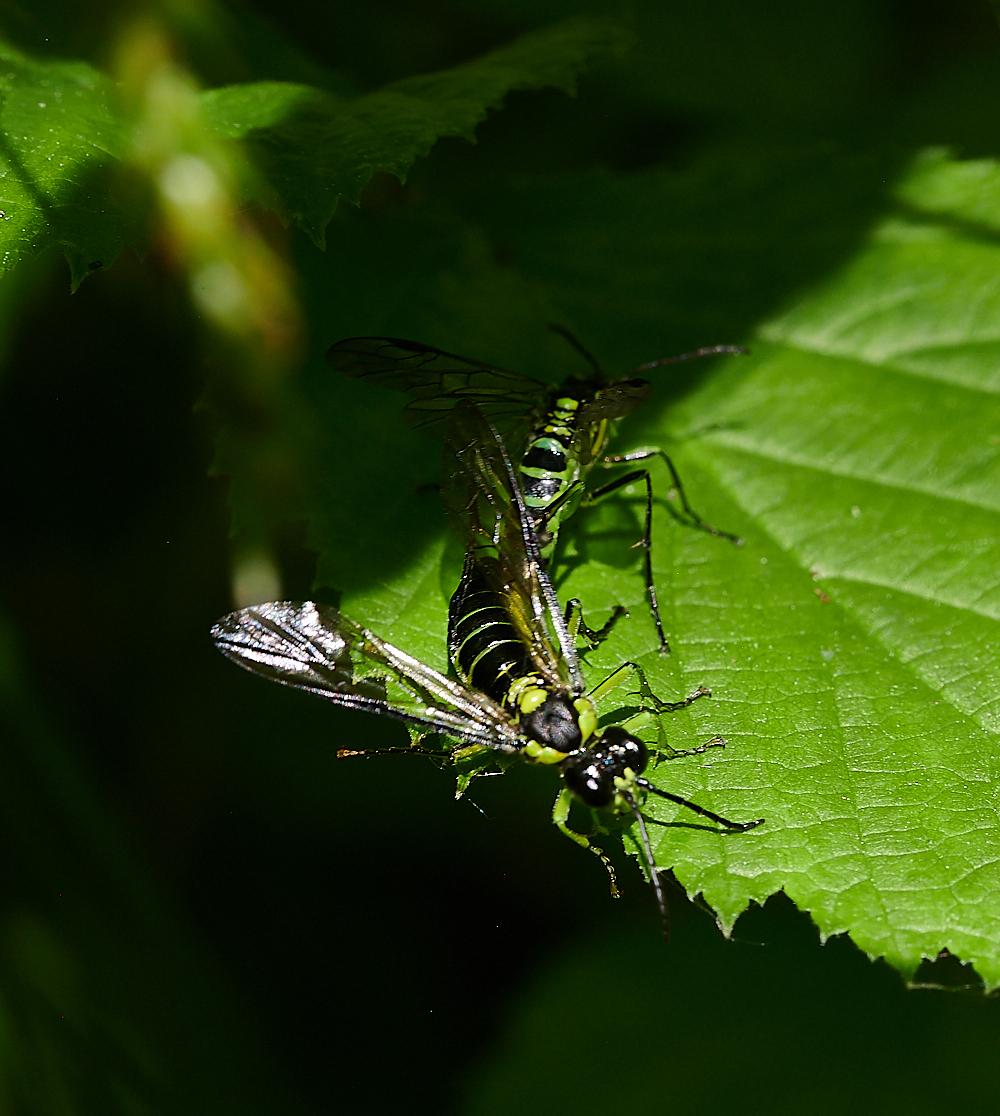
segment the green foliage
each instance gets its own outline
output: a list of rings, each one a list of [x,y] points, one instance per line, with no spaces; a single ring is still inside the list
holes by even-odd
[[[593,54],[624,47],[628,39],[616,24],[580,18],[521,39],[478,60],[444,72],[403,80],[372,94],[348,100],[308,86],[277,82],[253,83],[207,91],[201,101],[208,124],[223,138],[246,137],[262,179],[253,192],[286,221],[295,221],[320,245],[341,196],[355,202],[375,171],[404,177],[410,166],[442,136],[473,138],[476,125],[512,90],[553,86],[571,92],[577,72]],[[122,204],[121,164],[130,155],[131,127],[106,77],[85,63],[35,62],[7,45],[0,54],[0,182],[0,274],[52,244],[61,244],[69,261],[74,289],[91,270],[112,264],[125,244],[143,246],[143,215],[135,200]]]
[[[211,114],[231,137],[255,128],[250,147],[273,192],[266,200],[286,221],[294,221],[322,248],[325,244],[325,231],[341,197],[355,203],[375,172],[390,173],[402,181],[416,158],[427,154],[438,138],[452,136],[473,140],[475,129],[510,91],[551,86],[572,93],[577,72],[592,55],[624,47],[629,39],[617,25],[590,19],[580,19],[528,35],[477,60],[449,70],[395,82],[374,93],[348,100],[321,91],[272,83],[206,93]]]
[[[748,539],[740,551],[679,525],[661,502],[654,558],[674,655],[661,661],[644,605],[638,560],[626,549],[638,534],[638,500],[604,507],[571,530],[558,587],[598,615],[623,602],[633,617],[589,662],[594,682],[625,657],[643,662],[659,693],[671,699],[708,684],[716,696],[677,716],[668,733],[678,748],[720,732],[729,742],[726,751],[657,768],[660,784],[734,818],[767,816],[767,826],[741,837],[686,827],[655,827],[655,851],[692,894],[702,893],[728,928],[748,905],[782,889],[814,917],[824,935],[848,932],[862,948],[912,976],[922,959],[946,949],[974,965],[990,987],[999,982],[994,781],[997,502],[1000,414],[995,407],[997,247],[956,220],[987,205],[992,168],[968,168],[935,155],[919,162],[897,189],[912,216],[886,216],[832,279],[757,330],[751,358],[721,361],[684,402],[645,417],[640,440],[669,446],[703,515]],[[537,342],[564,375],[575,357],[557,353],[542,331],[546,315],[567,319],[617,371],[663,352],[653,339],[662,307],[690,276],[657,269],[651,259],[678,233],[664,197],[693,196],[692,185],[722,178],[705,167],[686,176],[584,177],[559,213],[544,182],[522,186],[519,223],[506,226],[519,266],[513,277],[462,238],[453,217],[451,256],[399,268],[390,255],[374,265],[352,257],[356,221],[336,237],[333,255],[383,293],[415,266],[426,275],[423,296],[450,325],[434,341],[500,361],[497,342],[464,340],[454,328],[486,303],[510,353]],[[317,485],[308,503],[310,540],[319,552],[319,583],[345,590],[344,609],[435,666],[443,666],[446,602],[458,568],[453,553],[439,577],[442,531],[432,495],[415,499],[398,475],[433,477],[433,451],[401,428],[384,429],[394,405],[316,370],[308,388],[318,436],[306,469]],[[355,454],[366,463],[377,525],[345,553],[343,541],[365,509],[337,484]],[[406,336],[434,311],[408,302],[397,283],[390,316],[362,323],[365,330]],[[355,319],[341,287],[317,311],[317,326],[331,337]],[[681,810],[656,804],[650,813],[664,823],[691,821]],[[323,434],[337,413],[352,431],[333,444]],[[701,342],[742,339],[706,324]],[[426,232],[411,221],[411,235],[441,238],[444,216]],[[653,467],[661,499],[670,487],[665,468]],[[591,219],[594,210],[628,214],[610,224]],[[357,243],[373,247],[369,228]]]
[[[0,47],[0,221],[0,274],[52,244],[62,245],[70,265],[74,288],[93,268],[111,265],[133,230],[133,216],[123,209],[111,192],[111,167],[126,154],[126,132],[114,109],[112,91],[106,78],[85,63],[37,63],[6,45]]]
[[[687,678],[706,676],[723,698],[710,724],[741,746],[741,756],[717,775],[714,761],[683,781],[684,792],[730,803],[737,792],[768,817],[767,834],[754,843],[725,842],[690,831],[666,832],[659,846],[691,892],[702,891],[727,925],[748,902],[782,889],[812,914],[824,935],[847,931],[871,955],[883,955],[908,975],[944,947],[975,966],[990,987],[1000,982],[996,925],[996,713],[998,589],[996,561],[1000,411],[995,386],[998,246],[954,231],[935,219],[951,215],[938,179],[930,196],[932,218],[885,221],[852,263],[828,285],[761,329],[762,344],[744,369],[726,368],[685,404],[676,418],[684,428],[712,430],[690,446],[690,458],[734,505],[749,546],[738,556],[710,555],[702,544],[687,552],[682,566],[698,565],[696,587],[679,585],[677,626],[696,649],[681,667]],[[971,206],[966,177],[956,167],[955,215]],[[911,206],[920,209],[922,171],[901,189]],[[814,580],[830,602],[813,597]]]
[[[585,664],[593,683],[626,658],[640,662],[664,699],[710,685],[714,695],[665,721],[668,741],[681,749],[721,733],[728,746],[650,769],[658,784],[736,819],[767,817],[752,833],[720,835],[662,801],[648,804],[657,863],[708,904],[737,938],[785,893],[827,938],[841,934],[919,984],[942,949],[958,957],[969,985],[1000,986],[996,715],[1000,453],[996,58],[935,62],[933,81],[904,96],[895,59],[875,75],[883,7],[635,4],[636,49],[619,26],[562,0],[535,5],[469,0],[436,14],[389,3],[362,10],[274,4],[276,19],[305,19],[303,45],[205,2],[176,17],[177,56],[203,59],[195,123],[219,144],[156,151],[161,169],[180,151],[182,187],[217,186],[231,222],[203,256],[175,252],[142,174],[142,113],[96,65],[0,50],[0,272],[0,346],[34,382],[38,349],[64,328],[58,311],[17,351],[18,298],[36,282],[24,262],[50,248],[66,253],[72,286],[131,247],[158,246],[143,266],[128,258],[80,292],[117,291],[134,347],[103,411],[184,367],[199,395],[208,363],[217,473],[226,474],[234,535],[277,552],[289,597],[314,592],[432,666],[445,669],[446,604],[462,562],[434,492],[440,447],[403,426],[400,398],[330,372],[321,354],[344,335],[381,334],[412,338],[553,381],[580,368],[579,356],[546,326],[570,327],[612,375],[702,344],[744,342],[752,356],[655,371],[653,398],[619,430],[615,451],[659,444],[674,457],[697,510],[747,540],[739,550],[682,523],[664,466],[655,463],[654,573],[673,654],[658,656],[637,556],[642,490],[581,513],[566,526],[555,574],[560,597],[581,596],[591,623],[623,603],[632,615]],[[7,882],[0,913],[0,1101],[31,1112],[199,1111],[296,1109],[269,1094],[267,1058],[258,1059],[229,998],[90,780],[95,771],[131,806],[138,785],[156,784],[163,816],[182,800],[188,815],[235,837],[212,848],[228,886],[233,848],[276,931],[274,953],[231,964],[290,1049],[300,1036],[279,986],[336,963],[335,995],[353,980],[359,995],[323,1015],[344,1021],[342,1038],[299,1056],[303,1090],[327,1096],[329,1048],[338,1074],[396,1059],[406,1102],[425,1052],[453,1048],[425,1024],[443,982],[526,941],[568,966],[541,986],[495,1075],[485,1074],[471,1111],[492,1111],[515,1088],[540,1109],[574,1093],[539,1090],[538,1045],[582,986],[590,1003],[629,988],[663,1021],[724,1005],[725,1020],[777,1022],[775,1051],[803,1034],[782,1015],[811,1010],[780,989],[813,981],[806,968],[760,965],[758,992],[738,992],[753,964],[713,933],[663,950],[623,935],[578,956],[560,952],[606,889],[599,868],[546,824],[555,773],[514,763],[505,779],[473,782],[472,799],[504,786],[524,810],[476,844],[441,772],[387,756],[334,767],[337,746],[405,745],[404,731],[212,668],[204,631],[226,605],[222,527],[198,507],[176,585],[131,572],[144,547],[176,546],[177,492],[156,473],[128,530],[108,513],[103,598],[84,575],[89,494],[131,476],[132,461],[59,479],[53,511],[29,487],[78,435],[89,459],[106,451],[76,410],[76,380],[40,408],[56,433],[25,454],[24,482],[51,535],[22,561],[20,577],[47,592],[5,602],[22,628],[0,632]],[[307,351],[273,363],[249,373],[248,344],[190,310],[191,279],[240,239],[263,205],[291,227],[283,244],[307,323]],[[419,902],[465,911],[469,888],[490,889],[514,861],[526,872],[523,924],[484,915],[465,954],[454,930],[427,931]],[[34,642],[35,689],[62,691],[67,673],[87,668],[76,691],[100,745],[62,735],[21,678],[16,641]],[[906,1027],[902,984],[840,943],[844,983],[881,982],[879,1024],[936,1050],[946,1023]],[[153,276],[144,292],[179,355],[141,349],[146,320],[122,294],[136,275]],[[648,1072],[578,1102],[656,1106],[663,1074]],[[933,1017],[958,1020],[940,1074],[988,1031],[962,1006]],[[734,1062],[741,1080],[781,1065],[763,1027]],[[362,1011],[382,1043],[386,1001],[400,1017],[419,1001],[389,1060],[353,1016]],[[137,446],[158,429],[153,406],[120,422]],[[235,62],[211,35],[237,27],[254,49]],[[328,922],[305,928],[299,917],[316,895],[332,896]],[[209,453],[192,440],[181,468],[203,479]],[[590,59],[602,59],[574,102],[561,96]],[[701,1081],[714,1071],[703,1041],[686,1052]],[[110,50],[65,38],[61,53],[107,59]],[[652,900],[630,885],[630,901],[654,933]],[[710,1092],[715,1108],[739,1097],[721,1074]],[[423,952],[444,942],[445,953],[414,980]],[[436,1062],[425,1108],[442,1112]],[[839,1076],[816,1094],[844,1108]],[[542,871],[561,854],[581,877]],[[243,857],[262,816],[262,856]],[[178,879],[189,871],[190,846],[178,839]],[[967,136],[967,159],[937,145]],[[891,1085],[915,1112],[927,1097]],[[362,1087],[340,1104],[372,1110]],[[628,697],[610,695],[601,712],[613,717]],[[242,943],[221,930],[227,962]],[[689,1000],[671,992],[688,972]],[[830,1026],[857,1027],[863,1009]],[[843,1043],[844,1066],[864,1047]]]

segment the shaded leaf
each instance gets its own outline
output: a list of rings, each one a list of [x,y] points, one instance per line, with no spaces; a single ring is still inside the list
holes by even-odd
[[[414,160],[443,136],[473,137],[475,128],[509,91],[552,85],[572,92],[576,73],[594,53],[623,48],[628,36],[615,24],[583,18],[528,35],[477,60],[446,71],[410,78],[350,101],[310,86],[279,82],[259,82],[206,91],[199,99],[208,125],[219,137],[247,142],[265,179],[246,186],[247,191],[290,221],[295,220],[322,247],[326,227],[342,195],[356,202],[373,173],[380,170],[403,178]],[[91,270],[110,265],[127,242],[137,247],[145,214],[141,196],[118,188],[121,163],[127,156],[131,128],[114,103],[114,85],[101,73],[83,62],[37,62],[6,45],[0,45],[0,274],[54,243],[62,246],[69,262],[74,289]]]
[[[229,86],[204,91],[200,96],[200,102],[207,121],[218,136],[232,139],[241,138],[253,130],[271,127],[289,115],[299,103],[315,94],[313,87],[293,83],[269,81]]]
[[[390,173],[403,180],[416,157],[427,154],[439,137],[459,136],[472,140],[477,127],[510,91],[551,86],[573,92],[577,72],[595,54],[624,48],[629,37],[616,23],[582,17],[527,35],[482,57],[449,70],[405,79],[356,99],[344,100],[324,91],[271,83],[207,93],[205,102],[224,135],[242,135],[250,128],[258,129],[246,141],[274,192],[267,200],[285,220],[297,222],[319,246],[325,245],[325,229],[342,197],[356,203],[374,172]],[[258,122],[282,116],[280,123],[266,129]]]

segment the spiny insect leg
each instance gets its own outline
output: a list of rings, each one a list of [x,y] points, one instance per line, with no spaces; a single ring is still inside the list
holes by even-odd
[[[638,470],[627,474],[587,494],[585,501],[589,506],[631,484],[641,481],[646,485],[646,510],[643,536],[633,545],[633,549],[642,548],[644,556],[644,578],[646,588],[662,654],[669,653],[669,645],[664,632],[653,575],[651,556],[652,504],[653,495],[651,478],[647,470]]]
[[[578,598],[573,598],[567,602],[565,610],[565,621],[571,637],[575,641],[579,635],[589,643],[591,649],[595,648],[609,636],[618,620],[624,616],[629,616],[628,610],[620,605],[615,607],[608,621],[599,629],[595,630],[590,628],[584,621],[581,602]]]
[[[766,822],[763,818],[744,823],[735,822],[696,804],[678,795],[660,789],[643,777],[637,777],[635,782],[644,789],[657,795],[689,809],[699,815],[726,827],[731,830],[741,832],[748,831]]]

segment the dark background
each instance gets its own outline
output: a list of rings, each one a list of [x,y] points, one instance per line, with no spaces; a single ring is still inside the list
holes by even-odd
[[[650,893],[621,857],[627,896],[613,905],[596,868],[550,826],[553,774],[521,768],[477,786],[474,801],[454,802],[450,776],[408,756],[337,762],[337,746],[398,743],[395,727],[254,681],[215,656],[206,631],[230,607],[227,480],[211,476],[212,417],[195,408],[206,384],[198,331],[180,279],[155,252],[140,263],[131,253],[69,295],[66,265],[52,253],[8,279],[0,435],[3,484],[0,582],[10,676],[4,704],[6,872],[1,873],[7,1097],[11,1111],[380,1112],[687,1110],[928,1112],[996,1109],[997,1004],[966,992],[906,991],[897,975],[840,940],[820,946],[809,921],[780,896],[742,919],[731,944],[673,888],[674,943],[663,948]],[[575,100],[553,91],[516,94],[479,129],[477,145],[444,140],[410,177],[408,194],[478,222],[500,255],[518,206],[503,174],[555,176],[601,168],[626,175],[660,163],[682,171],[711,162],[742,169],[749,183],[731,207],[678,206],[695,246],[668,263],[707,295],[687,345],[745,336],[760,318],[836,267],[885,208],[893,177],[920,146],[947,143],[967,158],[999,154],[1000,33],[986,3],[855,0],[839,4],[717,1],[611,7],[638,32],[632,53],[594,65]],[[220,9],[210,28],[176,22],[187,60],[205,85],[274,77],[361,91],[470,58],[581,7],[564,3],[315,3],[287,0]],[[0,22],[25,50],[104,63],[127,6],[0,5]],[[332,237],[362,261],[391,221],[395,186],[380,179]],[[297,232],[290,245],[306,279],[316,353],[332,340],[322,322],[326,260]],[[309,595],[316,561],[295,523],[276,539],[289,598]],[[355,507],[391,505],[390,483],[359,454],[344,469]],[[947,965],[924,976],[960,984],[975,977]],[[352,297],[380,299],[375,280]]]

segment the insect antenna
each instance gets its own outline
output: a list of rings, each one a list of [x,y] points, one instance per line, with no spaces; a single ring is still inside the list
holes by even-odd
[[[653,855],[645,822],[635,801],[627,791],[619,791],[621,796],[627,804],[636,818],[649,874],[650,882],[653,888],[661,918],[662,931],[665,942],[669,942],[670,938],[669,917],[667,904]]]
[[[595,373],[599,376],[603,377],[603,373],[595,358],[569,330],[557,324],[550,323],[548,327],[550,331],[554,332],[560,335],[589,362]]]
[[[765,819],[761,818],[747,823],[738,823],[721,816],[682,797],[661,789],[642,777],[637,777],[635,783],[644,789],[673,802],[686,807],[699,815],[735,831],[745,832],[764,823]]]
[[[340,760],[357,757],[369,758],[389,754],[399,754],[427,756],[433,760],[440,760],[449,761],[448,753],[414,745],[407,747],[391,747],[379,749],[361,749],[339,748],[336,753],[336,758]]]
[[[639,365],[634,371],[640,372],[663,366],[720,354],[749,355],[749,350],[741,346],[727,345],[717,345],[703,348],[674,356],[656,360]]]

